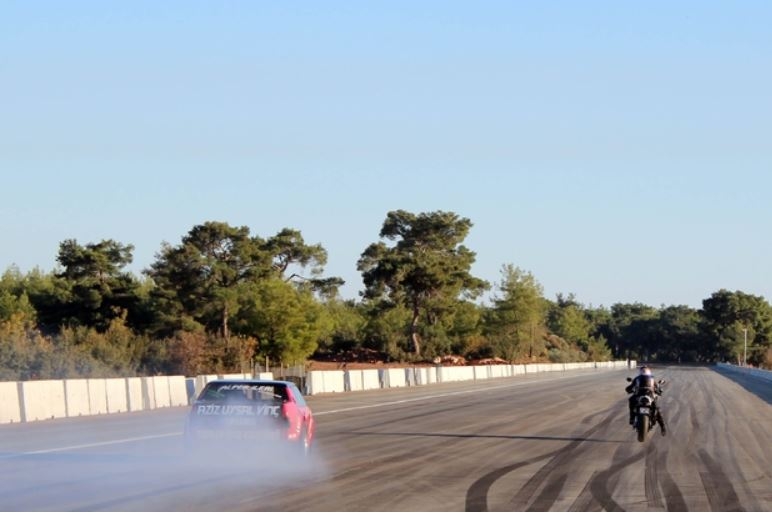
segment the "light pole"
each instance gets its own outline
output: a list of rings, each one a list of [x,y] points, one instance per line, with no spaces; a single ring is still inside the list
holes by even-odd
[[[743,328],[744,336],[744,353],[743,366],[747,368],[747,328]]]

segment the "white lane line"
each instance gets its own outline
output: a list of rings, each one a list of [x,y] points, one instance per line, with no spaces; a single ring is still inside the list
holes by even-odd
[[[12,454],[0,455],[0,459],[7,459],[27,455],[31,455],[44,454],[79,449],[127,443],[146,440],[179,436],[183,434],[182,432],[170,433],[141,437],[122,439],[94,443],[62,447],[33,451],[23,452]]]
[[[434,395],[402,400],[359,406],[319,412],[314,412],[313,416],[319,416],[337,413],[388,406],[421,401],[440,398],[473,393],[478,393],[483,390],[485,391],[492,390],[510,388],[527,385],[538,384],[566,379],[567,377],[561,377],[559,378],[548,379],[542,380],[516,383],[512,384],[489,387],[482,389],[466,390]],[[584,376],[569,376],[568,378],[573,377],[585,377]]]

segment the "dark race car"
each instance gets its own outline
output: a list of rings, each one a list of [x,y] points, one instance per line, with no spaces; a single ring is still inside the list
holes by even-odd
[[[314,436],[315,426],[312,413],[296,385],[291,381],[255,380],[218,380],[209,382],[192,405],[185,427],[185,440],[187,448],[193,450],[230,445],[241,450],[246,446],[276,447],[276,442],[283,442],[303,454],[309,453]]]

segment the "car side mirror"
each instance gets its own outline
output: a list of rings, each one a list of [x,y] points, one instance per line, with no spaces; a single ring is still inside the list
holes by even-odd
[[[629,382],[632,382],[632,378],[628,377],[625,379]]]

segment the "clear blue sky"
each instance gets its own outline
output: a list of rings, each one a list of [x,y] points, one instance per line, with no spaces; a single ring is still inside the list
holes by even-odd
[[[246,227],[266,238],[286,226],[300,230],[308,243],[321,243],[330,255],[326,274],[344,277],[343,297],[354,298],[363,286],[355,264],[365,247],[376,240],[388,210],[452,211],[474,222],[465,244],[478,254],[472,273],[495,284],[503,263],[532,272],[552,300],[559,291],[595,306],[624,302],[700,307],[702,300],[723,287],[772,299],[772,35],[772,2],[485,2],[251,2],[44,2],[4,1],[0,11],[0,272],[15,263],[22,270],[54,270],[59,241],[73,237],[83,244],[109,238],[135,245],[133,272],[149,267],[163,240],[175,244],[195,225],[212,219]]]

